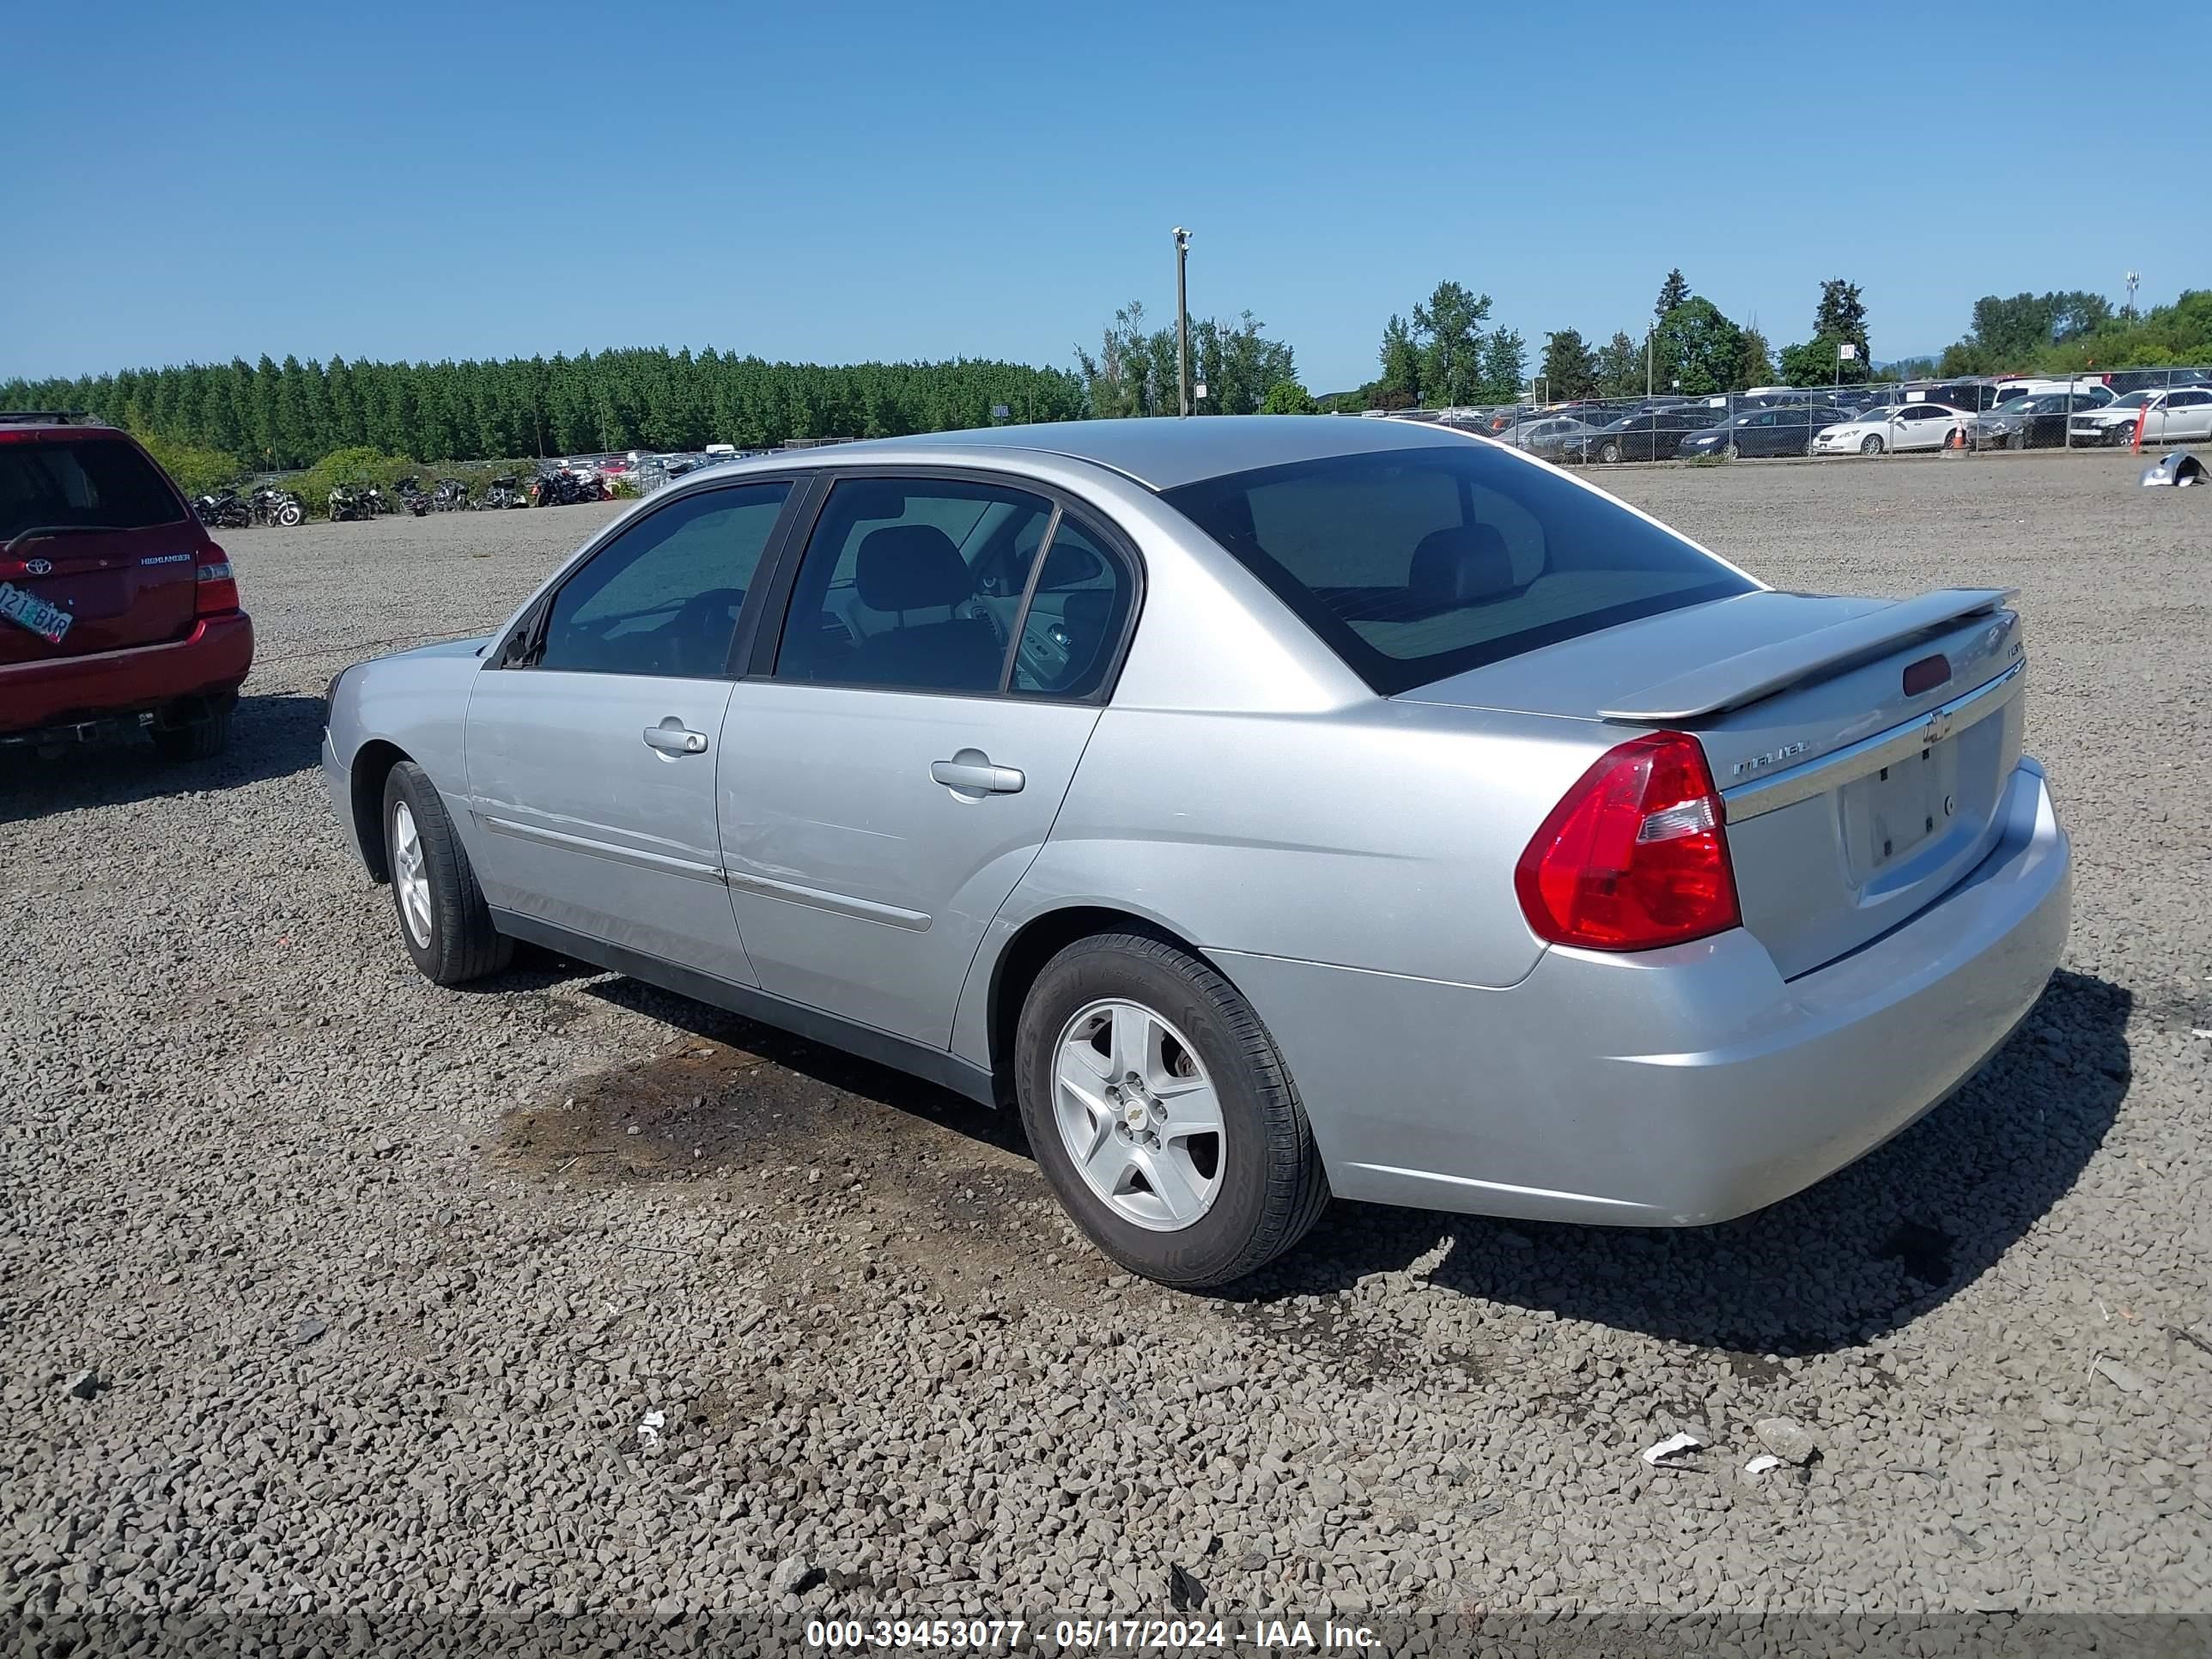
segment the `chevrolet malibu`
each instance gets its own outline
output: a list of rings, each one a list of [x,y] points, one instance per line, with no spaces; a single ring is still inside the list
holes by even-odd
[[[1332,1196],[1528,1218],[1668,1227],[1729,1218],[1792,1194],[1891,1137],[1975,1071],[2039,997],[2069,927],[2070,854],[2038,763],[2022,755],[2023,628],[2004,591],[1947,590],[1900,601],[1780,592],[1595,488],[1483,437],[1396,422],[1219,417],[1040,426],[862,444],[718,466],[678,481],[608,525],[491,635],[357,664],[332,683],[324,763],[337,811],[374,878],[391,883],[400,941],[424,975],[448,986],[497,972],[520,940],[653,982],[1018,1110],[1043,1175],[1099,1249],[1130,1269],[1185,1287],[1234,1281],[1294,1244]]]

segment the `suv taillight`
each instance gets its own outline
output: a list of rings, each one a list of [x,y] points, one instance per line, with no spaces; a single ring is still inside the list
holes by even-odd
[[[203,547],[198,555],[194,606],[196,617],[236,612],[240,608],[240,597],[232,565],[226,552],[210,541]]]
[[[1660,732],[1624,743],[1598,759],[1550,813],[1522,854],[1516,869],[1516,892],[1530,927],[1546,941],[1604,951],[1638,951],[1695,939],[1741,925],[1740,910],[1724,830],[1724,808],[1696,739],[1679,732]]]

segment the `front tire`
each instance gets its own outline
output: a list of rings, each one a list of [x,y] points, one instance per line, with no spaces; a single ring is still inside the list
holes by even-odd
[[[1330,1194],[1304,1109],[1281,1056],[1250,1004],[1210,966],[1164,940],[1137,933],[1095,935],[1066,946],[1045,966],[1025,998],[1016,1035],[1015,1070],[1020,1110],[1032,1152],[1064,1208],[1106,1255],[1133,1272],[1172,1287],[1198,1289],[1225,1285],[1250,1274],[1294,1245],[1319,1218]]]
[[[1864,438],[1860,446],[1860,452],[1863,455],[1874,456],[1882,454],[1885,443],[1881,436],[1869,434]]]
[[[1623,452],[1620,445],[1616,441],[1608,441],[1601,447],[1598,458],[1602,464],[1612,465],[1620,463],[1623,458]]]
[[[469,860],[435,787],[421,767],[402,760],[388,774],[382,803],[387,864],[403,945],[424,977],[441,986],[456,986],[504,969],[513,957],[514,941],[496,932]]]

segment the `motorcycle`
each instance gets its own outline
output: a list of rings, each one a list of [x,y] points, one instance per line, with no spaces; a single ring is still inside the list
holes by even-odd
[[[255,490],[250,501],[252,521],[257,525],[293,527],[301,523],[305,516],[304,504],[295,492],[264,486]]]
[[[332,487],[329,493],[326,514],[332,523],[369,520],[378,513],[380,498],[374,485],[339,484]]]
[[[418,479],[411,475],[395,481],[395,492],[403,506],[416,517],[426,516],[431,509],[431,496],[421,489]]]
[[[431,509],[441,512],[467,510],[471,507],[468,483],[464,480],[449,477],[438,480],[429,496]]]
[[[532,500],[535,506],[559,506],[594,502],[610,499],[605,485],[598,476],[564,469],[539,475],[532,486]]]
[[[530,499],[519,486],[517,479],[512,475],[494,479],[487,487],[483,497],[474,504],[478,510],[500,510],[528,507],[531,503]]]
[[[248,509],[234,491],[227,489],[216,494],[204,495],[194,502],[194,512],[203,524],[210,527],[246,527],[252,522]]]

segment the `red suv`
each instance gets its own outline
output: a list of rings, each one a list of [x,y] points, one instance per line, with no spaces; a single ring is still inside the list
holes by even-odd
[[[0,413],[0,744],[59,742],[143,726],[163,757],[185,760],[214,755],[227,741],[238,690],[252,661],[252,624],[240,608],[231,564],[164,472],[129,435],[78,415]]]

